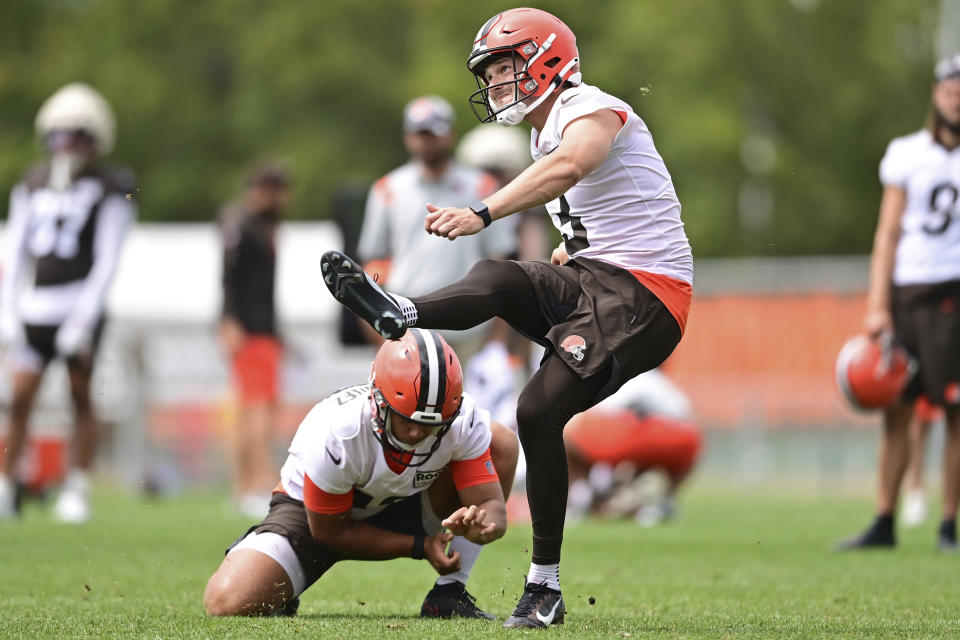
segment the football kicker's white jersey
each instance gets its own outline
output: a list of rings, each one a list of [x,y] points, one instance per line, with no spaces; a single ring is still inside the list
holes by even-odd
[[[625,115],[626,121],[616,137],[606,160],[558,199],[546,204],[552,220],[562,234],[570,257],[592,258],[631,270],[639,270],[669,276],[692,284],[693,264],[691,251],[680,216],[681,208],[670,176],[645,124],[628,104],[592,86],[583,84],[561,93],[553,106],[542,131],[532,130],[531,149],[535,160],[545,157],[559,146],[564,129],[575,119],[607,108]]]
[[[929,131],[922,130],[910,135],[894,139],[889,145],[880,165],[880,180],[885,185],[898,187],[906,191],[906,203],[901,222],[901,233],[896,252],[893,281],[897,285],[928,284],[960,279],[960,201],[960,148],[949,151],[935,141]]]
[[[289,455],[281,471],[281,480],[284,491],[293,498],[303,500],[304,474],[308,476],[316,486],[327,493],[344,494],[354,489],[353,519],[370,517],[398,499],[415,494],[427,488],[451,461],[476,459],[487,450],[491,440],[489,412],[478,408],[471,396],[464,394],[460,414],[443,437],[440,446],[424,465],[419,467],[405,467],[399,474],[388,466],[383,448],[373,433],[369,384],[344,388],[313,407],[301,424],[289,448]],[[422,453],[428,451],[436,439],[429,437],[416,451]]]

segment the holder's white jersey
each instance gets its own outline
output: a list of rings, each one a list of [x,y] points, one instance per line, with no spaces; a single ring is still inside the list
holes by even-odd
[[[885,185],[898,187],[906,191],[906,203],[901,222],[901,235],[897,247],[892,282],[897,285],[928,284],[960,279],[960,189],[960,148],[950,151],[936,142],[929,131],[921,130],[910,135],[894,139],[889,145],[880,165],[880,180]]]
[[[561,93],[553,106],[542,131],[532,130],[531,150],[535,160],[545,157],[559,146],[565,128],[573,120],[604,109],[616,111],[625,121],[614,141],[608,157],[600,166],[557,199],[547,204],[551,219],[563,236],[568,254],[572,257],[585,257],[613,264],[632,271],[639,270],[668,276],[692,284],[693,272],[692,254],[680,215],[681,209],[671,178],[645,124],[629,105],[593,86],[582,84]]]
[[[396,501],[423,491],[449,464],[479,458],[489,449],[491,438],[489,412],[478,408],[471,396],[464,394],[460,414],[443,437],[437,450],[422,467],[399,467],[389,465],[384,451],[373,430],[369,385],[363,384],[342,389],[316,405],[302,422],[289,448],[289,455],[281,471],[281,483],[285,492],[295,499],[304,500],[304,475],[309,476],[311,482],[324,492],[341,495],[354,490],[353,518],[358,520],[370,517]],[[416,449],[419,454],[428,451],[436,439],[431,436]],[[491,478],[498,477],[490,464]]]

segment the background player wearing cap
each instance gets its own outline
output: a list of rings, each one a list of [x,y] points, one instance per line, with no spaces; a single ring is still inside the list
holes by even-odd
[[[31,168],[12,190],[3,262],[4,267],[0,309],[0,337],[8,350],[13,366],[12,402],[7,442],[0,479],[0,518],[13,516],[13,480],[25,443],[29,416],[46,367],[56,357],[66,360],[74,419],[71,467],[53,511],[60,521],[79,523],[90,518],[89,473],[94,462],[96,443],[96,421],[89,392],[94,358],[104,324],[105,300],[128,228],[135,218],[133,174],[129,169],[105,168],[99,160],[111,150],[115,139],[115,118],[109,104],[96,90],[80,82],[62,87],[45,102],[37,115],[36,130],[48,154],[47,160]]]
[[[419,329],[408,332],[401,340],[384,342],[372,364],[370,383],[343,388],[313,408],[301,424],[291,444],[267,518],[237,539],[208,583],[203,600],[210,615],[294,614],[300,594],[339,560],[427,559],[440,576],[420,607],[422,617],[494,618],[477,607],[465,586],[482,546],[500,538],[506,530],[505,495],[509,495],[519,448],[515,434],[495,422],[462,391],[462,372],[457,356],[437,333]]]
[[[372,271],[378,272],[387,290],[418,295],[449,284],[464,276],[473,264],[484,258],[503,258],[515,253],[515,224],[509,223],[489,234],[478,235],[455,247],[443,239],[423,233],[423,204],[428,201],[448,202],[464,206],[493,192],[496,186],[493,178],[484,172],[457,162],[452,156],[455,138],[453,109],[448,102],[436,96],[423,96],[408,102],[403,113],[403,140],[411,160],[377,180],[369,192],[357,250],[359,258],[366,264],[379,263]],[[452,343],[465,362],[484,338],[482,329],[469,332],[444,332],[445,338]]]
[[[232,439],[233,457],[234,498],[240,512],[252,518],[262,518],[267,512],[276,471],[271,455],[276,420],[282,347],[278,332],[275,293],[275,279],[277,256],[276,238],[278,225],[289,203],[289,173],[277,163],[262,163],[251,171],[242,200],[225,206],[219,218],[223,245],[223,307],[220,325],[221,342],[230,357],[238,407],[237,419]]]
[[[875,521],[863,534],[839,544],[840,549],[895,546],[894,511],[906,465],[909,443],[908,428],[914,409],[914,402],[921,393],[945,410],[947,432],[944,455],[942,518],[938,534],[938,547],[943,550],[957,550],[955,517],[960,503],[960,220],[956,219],[960,203],[960,54],[941,60],[935,68],[931,110],[925,129],[891,141],[880,164],[880,177],[884,187],[871,260],[870,277],[864,328],[874,339],[888,332],[917,359],[917,370],[900,400],[885,410],[879,461],[879,477]]]

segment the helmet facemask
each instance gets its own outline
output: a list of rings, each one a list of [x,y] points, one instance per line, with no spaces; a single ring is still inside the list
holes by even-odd
[[[441,427],[435,433],[428,435],[418,443],[410,444],[401,441],[394,432],[392,424],[393,415],[402,415],[390,406],[386,401],[381,391],[375,386],[371,386],[371,424],[376,438],[389,458],[398,465],[406,467],[419,467],[426,463],[439,448],[442,438],[449,430],[451,425],[459,414],[459,410],[451,417],[444,421],[439,420],[441,414],[431,414],[437,417],[437,421],[421,420],[403,416],[408,420],[431,427]],[[432,437],[434,441],[426,452],[416,452],[419,447]],[[426,412],[415,412],[423,416]]]
[[[573,33],[562,22],[542,11],[530,9],[516,9],[499,14],[485,24],[475,38],[474,48],[467,61],[467,66],[474,75],[479,89],[468,98],[474,113],[482,122],[496,121],[500,124],[508,126],[519,124],[525,116],[539,106],[567,82],[576,85],[580,84],[579,58]],[[514,80],[489,85],[485,73],[495,61],[498,65],[504,54],[511,55],[514,63]],[[500,107],[491,101],[491,91],[509,84],[513,90],[513,101]]]

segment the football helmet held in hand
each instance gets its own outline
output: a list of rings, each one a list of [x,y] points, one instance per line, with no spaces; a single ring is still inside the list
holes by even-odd
[[[871,340],[867,335],[858,335],[848,340],[842,348],[836,360],[835,373],[838,387],[852,407],[862,411],[887,408],[898,398],[910,380],[916,369],[916,363],[912,356],[902,347],[894,343],[891,337],[885,335],[878,340]]]

